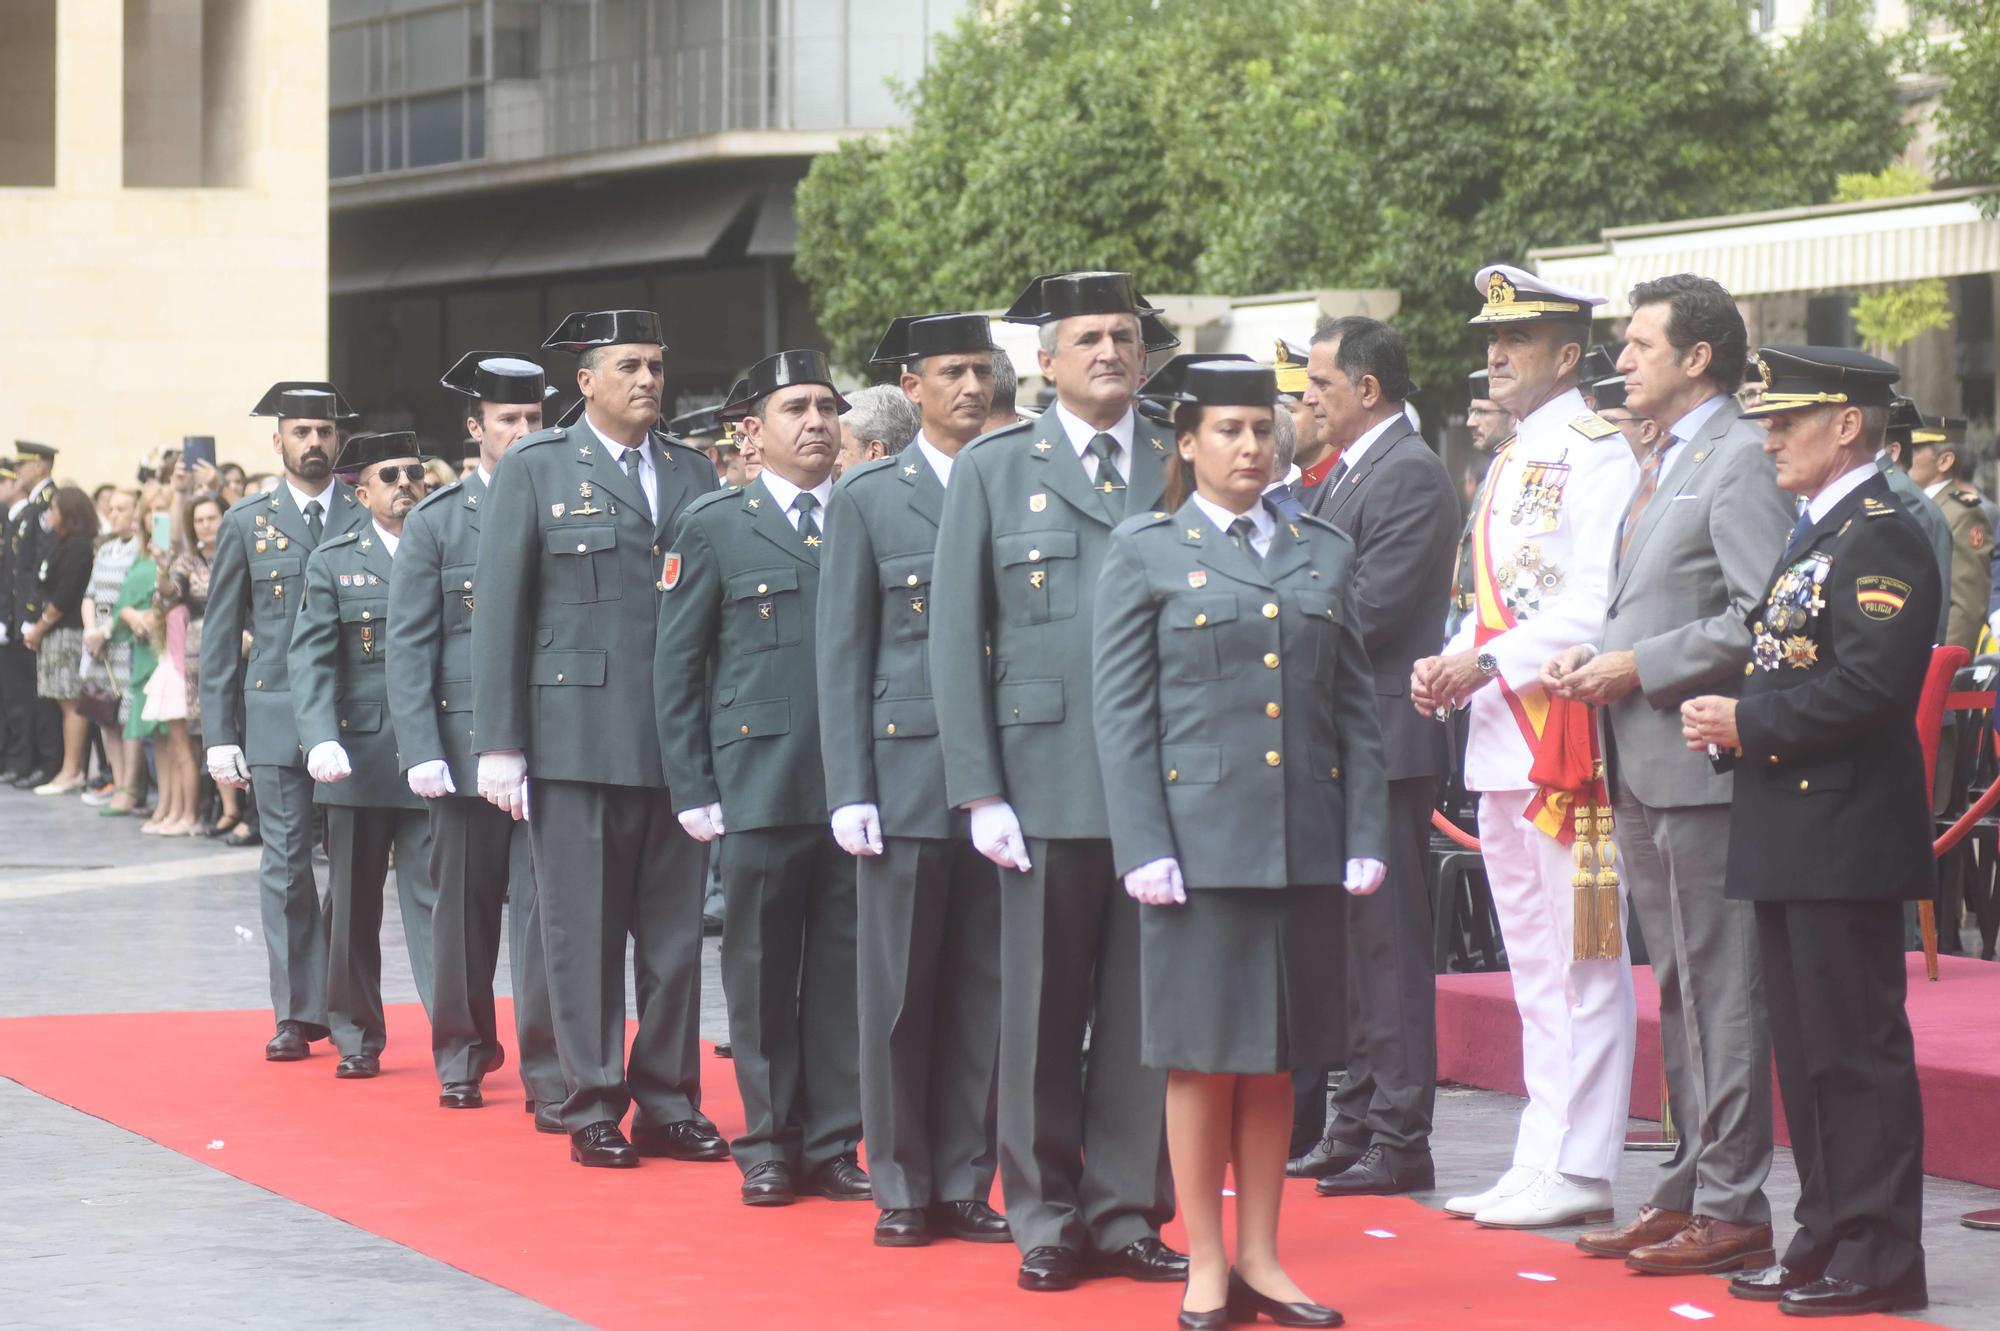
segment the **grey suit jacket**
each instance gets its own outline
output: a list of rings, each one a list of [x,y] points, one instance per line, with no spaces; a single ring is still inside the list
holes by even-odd
[[[1444,725],[1416,712],[1407,699],[1413,662],[1436,653],[1443,642],[1462,512],[1447,469],[1403,415],[1397,416],[1337,485],[1325,485],[1315,497],[1313,514],[1349,535],[1356,545],[1353,567],[1355,601],[1363,643],[1371,666],[1377,714],[1385,750],[1386,777],[1391,780],[1442,775],[1448,759]]]
[[[1691,440],[1679,446],[1661,486],[1635,522],[1624,557],[1615,561],[1600,648],[1634,652],[1641,687],[1601,712],[1611,782],[1651,807],[1728,805],[1733,777],[1715,771],[1705,755],[1686,748],[1678,710],[1684,699],[1705,693],[1738,694],[1751,648],[1749,612],[1759,603],[1795,519],[1795,499],[1777,487],[1773,464],[1762,450],[1764,435],[1731,401],[1718,408]]]
[[[472,701],[472,627],[482,504],[488,489],[476,470],[470,477],[430,493],[406,519],[390,591],[389,657],[386,669],[390,708],[403,770],[431,761],[446,761],[459,795],[476,794],[475,722]]]

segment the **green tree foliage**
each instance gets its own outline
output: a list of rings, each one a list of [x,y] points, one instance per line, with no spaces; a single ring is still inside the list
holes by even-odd
[[[1438,391],[1435,408],[1456,408],[1456,384],[1478,351],[1463,319],[1477,301],[1469,277],[1485,261],[1525,261],[1527,249],[1593,240],[1604,227],[1826,200],[1839,173],[1878,171],[1902,147],[1891,52],[1856,27],[1855,0],[1841,0],[1790,46],[1774,49],[1750,32],[1741,0],[1545,0],[1017,0],[967,20],[909,95],[910,128],[819,160],[800,192],[800,266],[838,360],[857,369],[878,330],[898,312],[1000,305],[1033,273],[1091,265],[1132,269],[1142,290],[1246,293],[1327,286],[1399,288],[1417,377]]]
[[[1937,153],[1947,183],[1955,185],[2000,185],[2000,5],[1988,0],[1915,0],[1911,7],[1913,21],[1926,30],[1935,28],[1935,38],[1926,41],[1922,54],[1924,67],[1947,78],[1937,117],[1940,140]],[[2000,190],[1982,196],[1982,202],[1989,215],[2000,211]]]
[[[1888,357],[1924,332],[1949,327],[1953,320],[1947,286],[1943,279],[1934,278],[1879,288],[1856,296],[1851,310],[1854,325],[1869,352]]]

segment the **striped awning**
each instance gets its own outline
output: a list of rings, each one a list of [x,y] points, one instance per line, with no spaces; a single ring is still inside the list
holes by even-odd
[[[1982,217],[1975,200],[1984,190],[1961,189],[1901,199],[1830,205],[1656,225],[1606,229],[1600,244],[1531,250],[1530,266],[1556,284],[1606,295],[1611,302],[1597,312],[1601,319],[1629,315],[1626,297],[1637,282],[1684,271],[1712,277],[1739,298],[1782,293],[1852,289],[1941,277],[2000,272],[2000,218]]]

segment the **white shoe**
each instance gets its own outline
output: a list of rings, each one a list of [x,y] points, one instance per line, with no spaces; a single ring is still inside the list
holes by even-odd
[[[1575,1179],[1557,1172],[1543,1172],[1527,1190],[1478,1210],[1472,1218],[1482,1227],[1529,1229],[1609,1221],[1613,1214],[1613,1197],[1610,1184],[1604,1180]]]
[[[1471,1219],[1482,1209],[1518,1195],[1534,1185],[1540,1177],[1540,1171],[1524,1166],[1515,1165],[1510,1167],[1492,1187],[1480,1193],[1452,1198],[1447,1201],[1443,1209],[1449,1216]]]

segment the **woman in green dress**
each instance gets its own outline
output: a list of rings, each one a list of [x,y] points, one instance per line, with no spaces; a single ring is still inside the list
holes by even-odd
[[[1168,1152],[1189,1239],[1189,1279],[1177,1324],[1198,1330],[1266,1316],[1284,1326],[1340,1326],[1340,1313],[1310,1300],[1280,1266],[1275,1242],[1292,1117],[1291,1071],[1340,1062],[1343,999],[1338,970],[1325,962],[1337,950],[1341,886],[1358,895],[1374,891],[1384,878],[1386,785],[1371,669],[1362,648],[1351,586],[1352,541],[1309,515],[1288,521],[1263,497],[1273,478],[1274,373],[1243,358],[1180,356],[1154,376],[1141,395],[1176,404],[1166,511],[1127,520],[1114,531],[1097,590],[1094,712],[1116,861],[1129,894],[1141,901],[1142,1060],[1167,1071]],[[1224,1240],[1222,1196],[1226,1167],[1234,1172],[1237,1255],[1232,1269]]]

